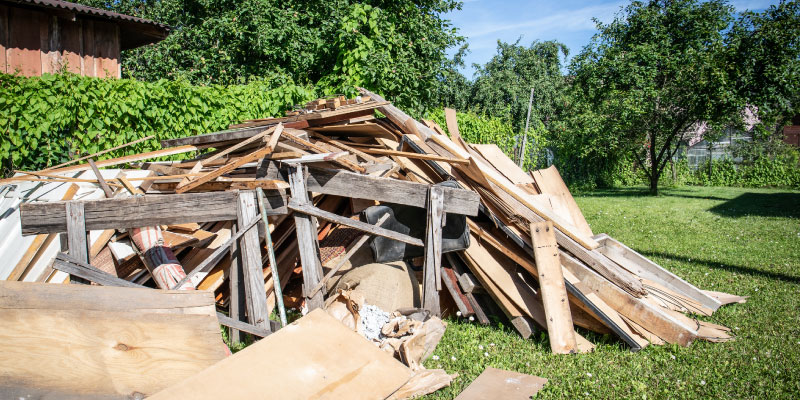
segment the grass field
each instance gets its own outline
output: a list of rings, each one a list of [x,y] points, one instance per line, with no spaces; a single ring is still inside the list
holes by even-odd
[[[426,397],[432,399],[452,399],[488,366],[546,377],[550,381],[535,398],[752,398],[800,398],[800,191],[727,188],[679,188],[663,190],[659,197],[646,196],[644,189],[619,189],[587,193],[575,197],[595,233],[607,233],[701,288],[749,296],[747,303],[725,306],[706,320],[732,327],[736,341],[724,343],[695,342],[688,348],[670,345],[649,347],[638,353],[630,353],[617,339],[590,334],[586,337],[598,345],[594,354],[552,355],[545,333],[524,341],[510,328],[499,323],[486,327],[465,321],[449,321],[449,327],[434,356],[425,363],[428,368],[440,367],[459,374],[453,385]]]

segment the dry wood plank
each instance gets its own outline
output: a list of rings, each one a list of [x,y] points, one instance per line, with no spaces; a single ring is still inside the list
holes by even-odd
[[[606,279],[562,251],[561,256],[561,263],[584,284],[621,315],[630,319],[669,343],[676,343],[687,347],[697,336],[696,330],[688,326],[666,314],[666,309],[654,307],[641,299],[635,298]]]
[[[469,386],[456,397],[456,400],[480,400],[493,398],[497,399],[516,400],[527,400],[534,396],[546,384],[547,379],[531,375],[508,371],[487,367]]]
[[[514,184],[529,184],[534,183],[534,179],[526,173],[516,164],[495,144],[471,144],[470,146],[483,156],[484,159],[494,167],[498,171],[506,177]]]
[[[215,399],[247,399],[268,397],[281,398],[384,399],[408,381],[412,374],[409,369],[321,310],[316,310],[283,329],[231,356],[210,368],[151,397],[152,400],[187,398],[196,400]]]
[[[307,132],[295,129],[288,128],[283,131],[283,137],[290,141],[319,153],[327,153],[328,151],[323,147],[310,142],[310,141],[303,139],[301,136],[309,134]],[[343,158],[333,160],[338,164],[350,170],[364,173],[365,169],[359,165]]]
[[[425,242],[425,255],[423,267],[423,308],[430,310],[433,315],[437,316],[441,315],[439,294],[438,291],[441,290],[441,264],[442,250],[441,246],[442,236],[442,228],[444,215],[443,211],[444,194],[441,186],[430,186],[427,213],[426,233]]]
[[[371,101],[363,103],[340,108],[336,110],[324,111],[285,117],[252,120],[238,124],[232,125],[229,128],[236,128],[256,126],[264,126],[281,122],[285,124],[300,122],[327,124],[362,116],[373,114],[373,109],[389,103],[385,101],[380,102]]]
[[[340,141],[333,140],[325,136],[314,131],[311,131],[311,134],[316,138],[330,145],[338,148],[342,150],[347,151],[356,155],[367,161],[367,162],[378,163],[379,161],[378,159],[370,155],[359,149],[346,144]]]
[[[99,185],[105,194],[106,197],[109,198],[113,197],[113,191],[106,182],[95,163],[92,159],[88,159],[88,163],[94,173]]]
[[[177,224],[191,222],[210,222],[236,219],[236,209],[230,205],[236,204],[237,192],[211,192],[205,193],[177,194],[83,201],[85,212],[86,229],[91,230],[137,228],[135,227]],[[21,217],[21,224],[23,235],[44,233],[66,232],[66,216],[64,202],[50,202],[48,203],[24,203],[20,205]],[[267,196],[271,214],[284,214],[288,211],[285,206],[285,195]]]
[[[469,160],[438,156],[439,155],[422,154],[411,152],[372,148],[364,148],[363,151],[367,153],[382,155],[396,156],[400,156],[412,159],[440,161],[452,164],[468,164]]]
[[[422,240],[397,232],[356,220],[348,218],[332,213],[325,211],[309,205],[304,205],[298,204],[293,198],[289,203],[288,207],[293,211],[312,216],[325,220],[350,227],[374,235],[384,237],[412,245],[421,247],[425,245]]]
[[[109,159],[96,162],[96,167],[109,167],[117,165],[131,163],[159,157],[180,154],[188,152],[200,150],[200,148],[195,146],[179,146],[181,147],[168,148],[116,158]],[[61,173],[71,171],[83,171],[92,168],[87,164],[80,164],[78,165],[69,166],[56,169],[51,169],[47,171],[50,173]]]
[[[51,171],[77,162],[89,159],[94,159],[101,155],[117,150],[137,144],[147,140],[153,139],[156,136],[150,135],[139,139],[95,153],[91,154],[54,166],[48,168],[40,171],[39,172]]]
[[[87,238],[88,233],[85,224],[85,216],[84,203],[77,201],[68,201],[64,204],[66,217],[66,226],[69,254],[74,258],[84,262],[89,262],[89,258]]]
[[[568,354],[577,352],[577,345],[572,328],[573,324],[568,298],[560,263],[558,247],[554,233],[554,227],[550,221],[531,224],[531,234],[541,293],[550,341],[551,350],[558,354]]]
[[[265,147],[267,148],[262,148],[239,158],[232,162],[211,171],[203,175],[197,177],[186,185],[182,186],[180,184],[175,188],[176,193],[184,193],[197,187],[204,183],[208,182],[232,171],[248,163],[256,161],[262,158],[273,151],[271,148]]]
[[[116,232],[116,229],[107,229],[102,232],[91,246],[89,253],[89,261],[95,258],[111,239]]]
[[[598,250],[615,262],[640,277],[652,280],[670,289],[687,296],[696,301],[704,306],[714,310],[718,309],[722,304],[719,300],[713,298],[707,295],[701,290],[672,273],[616,240],[604,234],[596,237],[601,246]]]
[[[338,170],[308,167],[309,176],[306,183],[308,190],[317,193],[387,202],[420,207],[425,207],[427,203],[427,193],[429,185],[387,178],[364,175]],[[477,215],[480,200],[478,194],[470,190],[444,187],[444,212],[449,213],[471,215]],[[285,168],[280,168],[275,162],[265,162],[259,167],[259,171],[265,179],[280,179],[288,182],[288,175]]]
[[[594,236],[589,225],[562,178],[556,167],[553,165],[548,168],[530,172],[533,178],[534,178],[536,185],[541,193],[546,193],[558,196],[560,200],[568,209],[574,226],[588,236]]]
[[[270,328],[266,294],[263,284],[260,240],[257,230],[248,230],[240,239],[238,245],[240,249],[243,275],[243,283],[245,290],[247,315],[251,324],[269,330]],[[239,193],[237,209],[237,226],[244,227],[253,222],[257,223],[260,220],[254,192],[248,191]]]
[[[313,294],[309,291],[318,285],[322,276],[322,268],[318,250],[317,229],[311,217],[307,214],[295,213],[294,217],[297,240],[303,271],[304,291],[308,309],[313,310],[323,306],[323,295],[320,291]],[[292,199],[301,205],[309,205],[306,182],[304,176],[304,167],[300,166],[290,167],[289,181]]]
[[[213,298],[210,292],[176,294],[145,289],[58,285],[30,283],[2,282],[4,296],[0,305],[0,373],[3,377],[0,390],[4,397],[11,393],[26,398],[100,398],[150,395],[199,372],[226,357],[213,309]]]

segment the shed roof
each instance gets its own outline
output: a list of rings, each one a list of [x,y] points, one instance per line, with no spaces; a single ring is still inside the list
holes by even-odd
[[[120,28],[120,44],[122,50],[131,49],[163,40],[168,34],[170,30],[169,26],[149,20],[65,1],[53,0],[0,0],[0,4],[14,5],[20,7],[53,10],[67,16],[79,15],[99,20],[104,20],[116,23]]]

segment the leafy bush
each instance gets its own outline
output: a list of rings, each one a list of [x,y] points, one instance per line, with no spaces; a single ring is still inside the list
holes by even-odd
[[[280,81],[256,81],[246,85],[222,86],[193,86],[185,82],[161,80],[149,83],[126,79],[98,79],[69,74],[46,75],[30,78],[0,74],[0,158],[5,169],[39,169],[66,161],[76,156],[97,152],[150,135],[155,135],[154,139],[102,155],[101,159],[158,149],[160,140],[187,136],[226,129],[227,125],[247,119],[260,118],[278,115],[295,104],[313,99],[316,95],[311,88]]]

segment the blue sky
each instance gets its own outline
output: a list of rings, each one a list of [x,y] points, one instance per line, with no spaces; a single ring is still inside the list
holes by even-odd
[[[446,15],[467,39],[471,53],[466,58],[467,67],[462,71],[470,79],[474,72],[472,63],[485,64],[496,52],[497,39],[507,42],[513,42],[522,37],[520,44],[527,46],[534,41],[557,40],[568,45],[571,56],[578,53],[590,41],[591,37],[596,31],[592,18],[597,18],[604,22],[609,22],[620,9],[630,1],[624,0],[531,0],[527,1],[517,0],[463,0],[462,10],[457,10]],[[776,4],[778,0],[736,0],[731,3],[738,10],[762,10],[772,4]],[[453,54],[457,49],[451,49],[449,55]]]

